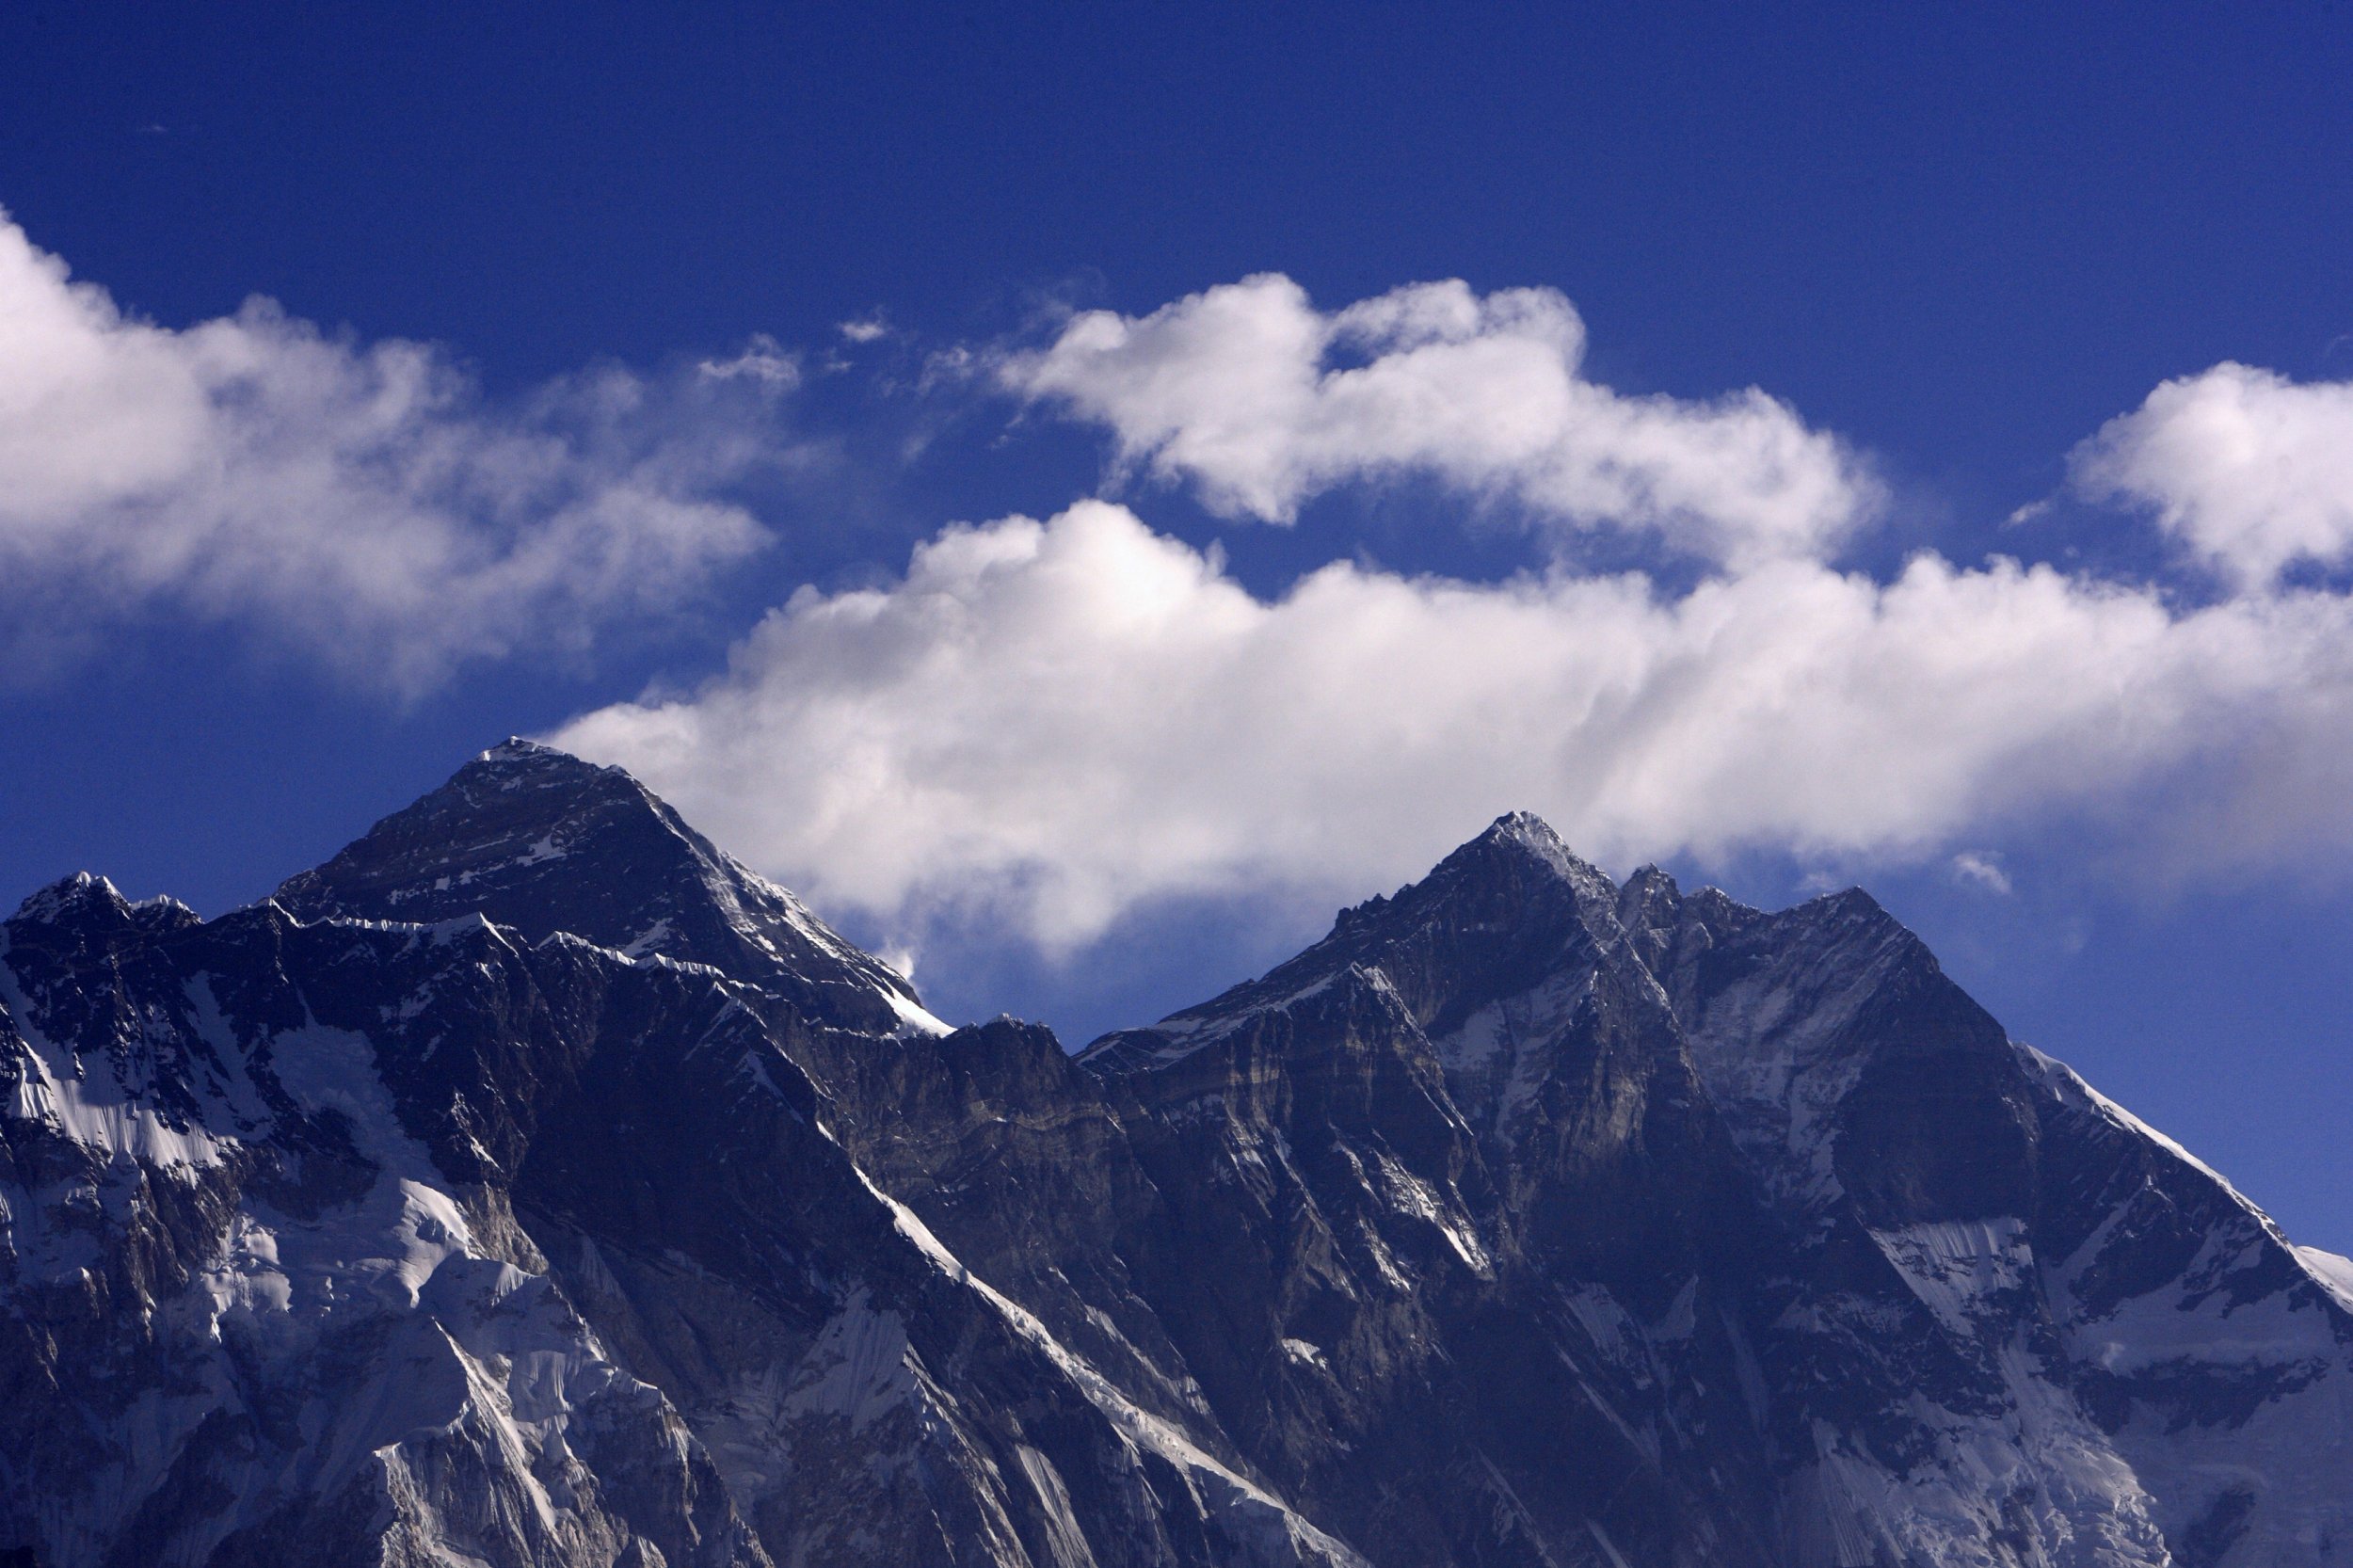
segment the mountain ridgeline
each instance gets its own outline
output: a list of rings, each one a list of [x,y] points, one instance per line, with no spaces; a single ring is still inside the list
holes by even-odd
[[[1913,936],[1859,890],[1766,914],[1648,870],[1616,885],[1528,815],[1507,816],[1410,888],[1344,911],[1327,937],[1259,980],[1070,1056],[1047,1030],[1008,1020],[950,1031],[898,976],[704,840],[627,775],[511,741],[265,902],[210,920],[82,875],[34,894],[0,936],[0,1562],[53,1568],[1855,1568],[1867,1564],[2277,1566],[2353,1561],[2353,1263],[2294,1246],[2223,1179],[1987,1016]]]

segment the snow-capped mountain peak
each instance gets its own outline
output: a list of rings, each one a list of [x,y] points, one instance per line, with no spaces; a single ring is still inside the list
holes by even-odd
[[[560,930],[632,956],[655,955],[715,967],[774,986],[820,1017],[859,1028],[940,1032],[904,978],[843,939],[788,890],[755,874],[712,845],[623,769],[598,766],[539,743],[514,738],[477,756],[440,789],[384,820],[322,866],[291,878],[277,890],[277,900],[302,920],[341,917],[431,923],[475,912],[535,941]]]

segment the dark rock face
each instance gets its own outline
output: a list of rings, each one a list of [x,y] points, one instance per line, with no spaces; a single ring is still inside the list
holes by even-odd
[[[0,934],[0,1560],[50,1564],[2325,1564],[2353,1548],[2353,1264],[2296,1249],[2219,1178],[1997,1026],[1861,892],[1766,915],[1646,871],[1617,887],[1529,817],[1505,818],[1414,887],[1343,913],[1329,937],[1256,983],[1069,1057],[1048,1032],[1008,1020],[949,1032],[898,977],[712,847],[625,775],[510,742],[264,904],[209,922],[83,877],[37,893]]]

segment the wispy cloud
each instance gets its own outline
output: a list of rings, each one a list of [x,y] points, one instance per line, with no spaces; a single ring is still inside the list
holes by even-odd
[[[111,618],[161,607],[200,618],[243,621],[364,681],[409,694],[428,688],[467,659],[584,646],[611,620],[668,609],[766,537],[750,514],[725,499],[726,486],[775,454],[767,399],[792,383],[792,361],[769,343],[692,376],[651,381],[614,368],[589,372],[495,405],[440,350],[409,342],[360,343],[329,335],[258,298],[234,315],[177,330],[137,320],[0,217],[0,564],[11,612],[0,642],[15,659],[34,658]]]
[[[1956,880],[1999,895],[2009,895],[2014,890],[2011,879],[2001,864],[2001,856],[1995,852],[1980,850],[1966,850],[1954,855],[1949,866]]]
[[[748,380],[776,391],[791,391],[799,385],[804,376],[799,357],[783,348],[773,337],[758,333],[734,356],[722,360],[704,360],[696,368],[701,376],[717,381]]]

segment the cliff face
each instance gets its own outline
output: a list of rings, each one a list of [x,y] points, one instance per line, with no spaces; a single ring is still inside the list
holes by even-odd
[[[711,845],[626,776],[519,742],[494,750],[264,904],[208,922],[82,877],[34,895],[0,941],[0,1547],[42,1564],[1393,1564],[2328,1563],[2353,1550],[2353,1265],[2296,1249],[2215,1174],[2002,1031],[1861,892],[1766,915],[1647,872],[1617,887],[1529,817],[1505,818],[1413,888],[1344,912],[1329,937],[1258,981],[1069,1057],[1048,1032],[1008,1021],[949,1032],[895,975]]]

